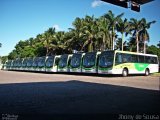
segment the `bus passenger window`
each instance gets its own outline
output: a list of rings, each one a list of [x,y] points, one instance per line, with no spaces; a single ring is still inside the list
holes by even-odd
[[[149,56],[145,56],[145,63],[151,63],[151,57]]]
[[[118,53],[116,55],[115,63],[116,65],[122,63],[122,54]]]
[[[151,57],[151,63],[153,64],[157,64],[157,60],[156,57]]]
[[[138,59],[139,63],[144,63],[145,61],[144,60],[144,56],[140,55],[139,54]]]
[[[124,56],[122,59],[123,63],[126,63],[127,61],[127,60]]]
[[[132,59],[131,57],[131,62],[136,63],[138,62],[137,57],[137,55],[131,55]]]

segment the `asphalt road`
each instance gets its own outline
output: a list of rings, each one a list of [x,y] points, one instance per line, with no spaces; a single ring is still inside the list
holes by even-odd
[[[71,119],[84,118],[87,116],[92,119],[103,116],[107,117],[110,116],[115,118],[113,119],[117,119],[123,115],[133,115],[134,118],[136,113],[137,114],[141,115],[142,118],[145,115],[149,115],[149,117],[157,115],[156,118],[160,112],[159,105],[160,107],[160,89],[159,91],[160,77],[144,76],[131,76],[127,77],[111,76],[99,76],[83,75],[55,74],[33,73],[26,72],[6,71],[0,71],[0,114],[2,114],[2,119],[6,117],[13,117],[18,116],[18,120],[26,118],[29,119],[47,119],[46,117],[50,118],[61,119],[67,118]],[[93,115],[97,115],[96,117]]]

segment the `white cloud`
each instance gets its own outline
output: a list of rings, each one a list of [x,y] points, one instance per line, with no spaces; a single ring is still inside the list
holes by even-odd
[[[53,24],[53,29],[54,27],[56,31],[60,31],[61,30],[59,26],[60,25],[55,24],[54,26]]]
[[[99,0],[94,0],[91,4],[92,7],[94,8],[99,6],[104,5],[104,2],[103,2]]]

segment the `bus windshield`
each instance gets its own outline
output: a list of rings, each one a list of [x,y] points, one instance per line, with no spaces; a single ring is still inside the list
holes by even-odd
[[[68,56],[67,54],[63,55],[62,55],[59,62],[59,67],[62,68],[66,67],[67,66],[67,62]]]
[[[80,66],[81,62],[81,60],[82,54],[73,54],[73,56],[71,60],[71,67],[76,68]]]
[[[33,67],[37,67],[38,63],[38,58],[35,58],[33,62]]]
[[[52,56],[48,57],[48,59],[46,61],[46,67],[52,67],[53,66],[54,58],[55,57],[50,57]]]
[[[30,57],[27,61],[27,67],[31,67],[33,63],[33,59],[31,58]]]
[[[89,67],[93,67],[95,65],[96,59],[96,52],[92,52],[90,53],[86,53],[83,60],[83,66],[89,68]]]
[[[17,66],[20,67],[21,67],[22,61],[21,59],[18,59]]]
[[[111,67],[113,64],[114,55],[114,51],[105,51],[103,52],[102,52],[99,58],[99,66],[102,67]]]
[[[11,61],[10,60],[6,63],[6,67],[10,67],[11,65]]]
[[[22,67],[25,67],[27,64],[27,59],[24,59],[23,64],[22,62]]]
[[[16,60],[14,60],[13,63],[13,67],[17,66],[16,65]]]
[[[39,68],[40,67],[44,67],[45,65],[45,57],[41,57],[40,59],[39,57],[38,63]]]

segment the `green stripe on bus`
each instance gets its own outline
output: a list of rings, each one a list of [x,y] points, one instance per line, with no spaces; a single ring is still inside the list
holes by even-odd
[[[147,68],[149,64],[137,63],[134,64],[134,65],[137,71],[143,71]]]

